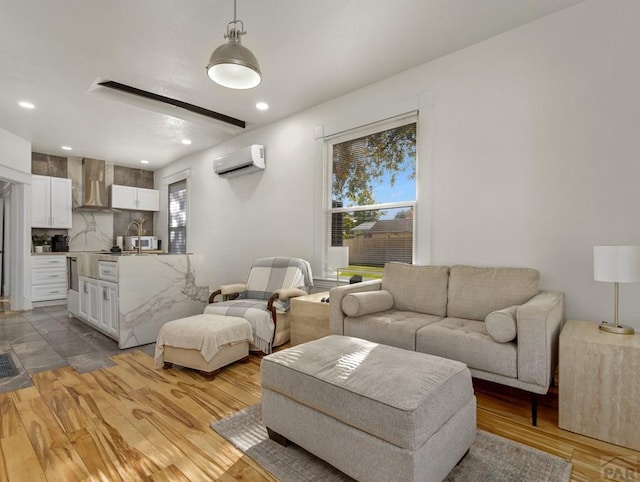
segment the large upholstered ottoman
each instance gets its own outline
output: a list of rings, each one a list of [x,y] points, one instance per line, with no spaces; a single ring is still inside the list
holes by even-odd
[[[262,361],[262,409],[263,421],[272,439],[285,444],[290,440],[359,481],[441,481],[468,451],[476,436],[476,404],[469,371],[464,363],[353,338],[333,335],[265,356]]]
[[[206,314],[202,314],[171,321],[163,325],[159,332],[156,344],[155,363],[157,367],[169,368],[174,364],[198,370],[209,379],[213,379],[222,367],[239,360],[248,359],[249,351],[249,342],[253,340],[252,328],[248,321],[238,317]]]

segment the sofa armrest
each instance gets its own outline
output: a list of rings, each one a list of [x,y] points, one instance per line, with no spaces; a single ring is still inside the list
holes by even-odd
[[[246,284],[244,283],[234,283],[236,284],[220,285],[221,295],[226,295],[245,292],[246,288]]]
[[[548,389],[557,365],[559,337],[564,318],[564,296],[562,292],[546,291],[538,294],[517,308],[518,380],[539,385],[546,393]]]
[[[215,303],[215,298],[220,295],[223,301],[232,300],[237,298],[240,294],[246,290],[246,284],[242,283],[235,283],[237,284],[221,285],[220,288],[210,293],[209,299],[208,303]]]
[[[307,295],[308,293],[302,289],[296,288],[282,288],[275,291],[279,296],[279,299],[284,300],[295,297]]]
[[[331,288],[330,292],[330,334],[343,335],[344,333],[344,321],[345,315],[342,310],[342,300],[347,294],[361,292],[381,290],[382,280],[380,279]]]

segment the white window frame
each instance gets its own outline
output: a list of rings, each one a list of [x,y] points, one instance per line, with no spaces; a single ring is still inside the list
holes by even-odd
[[[191,253],[191,238],[190,234],[191,228],[191,211],[190,206],[192,168],[187,168],[166,176],[163,179],[163,189],[161,192],[161,210],[163,200],[166,207],[166,211],[163,217],[165,224],[164,232],[166,233],[166,247],[164,248],[168,253],[169,247],[169,187],[170,185],[180,181],[186,181],[187,198],[186,203],[187,218],[186,225],[186,253]]]
[[[188,201],[188,186],[186,180],[181,180],[168,185],[168,204],[167,208],[168,214],[168,227],[167,225],[168,234],[167,251],[172,254],[184,254],[188,252],[187,247],[188,240],[187,236],[188,226],[188,214],[189,210]],[[172,228],[171,224],[172,214],[171,207],[172,209],[172,187],[179,184],[180,188],[177,192],[185,191],[184,198],[184,210],[179,209],[175,212],[179,213],[184,212],[184,225],[180,225],[176,228]],[[184,251],[180,252],[171,250],[174,248],[171,241],[172,238],[171,233],[184,232]],[[183,243],[176,243],[175,249],[176,248]]]
[[[419,116],[417,111],[412,111],[401,115],[371,123],[328,136],[324,137],[325,166],[324,175],[323,210],[322,222],[323,226],[323,238],[322,265],[323,277],[328,278],[334,276],[327,264],[327,255],[331,240],[331,214],[339,213],[397,208],[409,208],[413,209],[412,256],[413,263],[416,259],[417,214],[419,195],[418,185],[419,173],[419,165],[418,161],[419,153]],[[350,140],[406,125],[416,123],[416,201],[405,201],[352,207],[332,208],[332,201],[333,145]]]

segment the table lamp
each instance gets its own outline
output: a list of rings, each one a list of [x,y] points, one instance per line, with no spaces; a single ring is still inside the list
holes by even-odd
[[[329,269],[336,269],[336,278],[337,286],[339,286],[339,268],[345,267],[349,265],[349,247],[339,246],[333,246],[328,248],[327,262]]]
[[[618,321],[619,293],[619,283],[632,283],[640,281],[640,246],[594,246],[594,279],[598,281],[611,282],[615,283],[614,293],[614,323],[612,325],[604,321],[600,324],[600,330],[612,333],[621,334],[633,334],[635,330],[631,327],[619,326]]]

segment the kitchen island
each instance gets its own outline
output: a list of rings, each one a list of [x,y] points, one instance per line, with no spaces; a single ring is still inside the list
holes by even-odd
[[[84,321],[117,341],[121,349],[155,342],[161,325],[169,321],[202,313],[208,301],[209,289],[205,263],[203,256],[190,254],[156,254],[124,255],[80,253],[76,255],[78,262],[78,303],[73,303],[70,295],[69,313]]]

